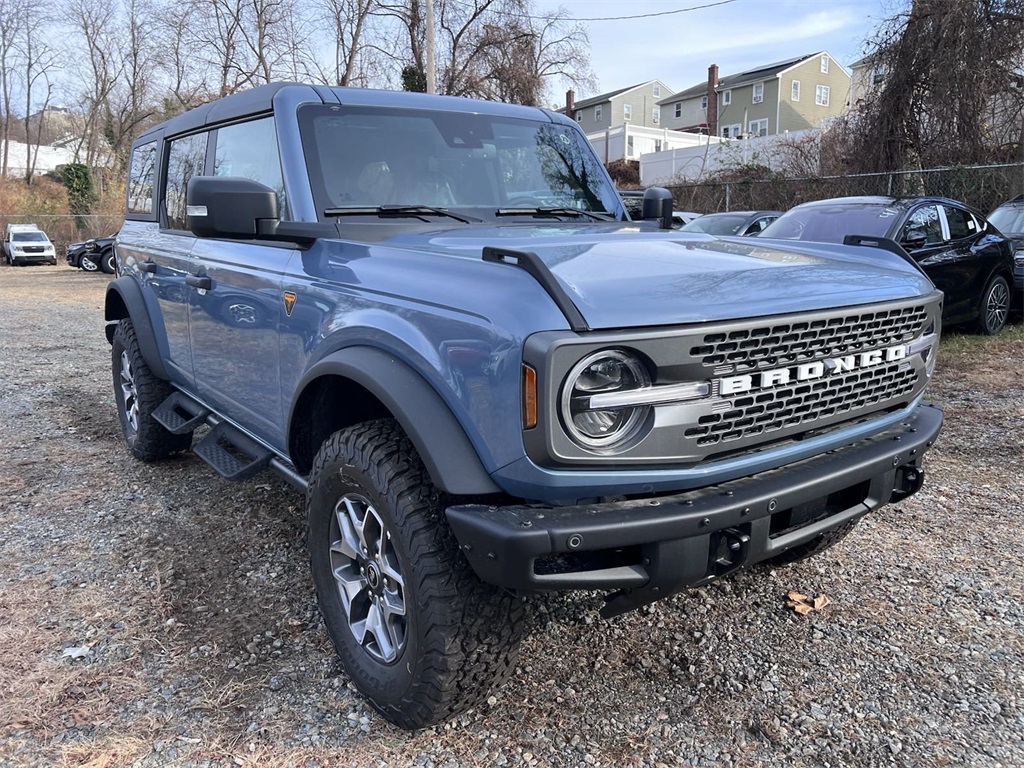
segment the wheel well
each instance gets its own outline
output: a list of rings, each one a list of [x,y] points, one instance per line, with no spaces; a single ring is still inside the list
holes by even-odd
[[[302,474],[307,474],[312,467],[313,459],[320,446],[334,432],[361,422],[393,416],[379,399],[363,386],[342,376],[326,375],[313,382],[302,394],[293,412],[293,428],[291,434],[289,449],[290,456],[297,470]]]
[[[105,307],[105,319],[108,323],[105,328],[105,333],[109,344],[112,343],[116,325],[114,321],[118,321],[129,317],[127,306],[122,296],[116,291],[109,291],[106,296]]]

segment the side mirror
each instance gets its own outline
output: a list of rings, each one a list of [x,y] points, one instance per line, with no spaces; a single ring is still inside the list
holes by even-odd
[[[239,177],[222,177],[194,176],[188,181],[186,193],[187,218],[190,231],[198,237],[245,239],[254,238],[266,230],[271,221],[276,222],[279,218],[278,198],[276,192],[268,187],[250,179]]]
[[[672,229],[672,214],[674,206],[674,200],[672,194],[668,189],[660,187],[650,187],[643,192],[642,220],[659,220],[659,228],[664,229]]]
[[[917,230],[908,233],[901,243],[907,250],[915,250],[925,246],[927,242],[927,236],[924,232]]]

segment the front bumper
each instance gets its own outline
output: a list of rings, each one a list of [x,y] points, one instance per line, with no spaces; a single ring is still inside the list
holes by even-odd
[[[918,490],[922,482],[921,459],[942,428],[942,411],[925,403],[896,426],[846,446],[793,464],[704,488],[668,496],[577,506],[516,505],[512,506],[456,505],[445,511],[463,553],[481,579],[498,586],[527,591],[585,588],[622,591],[610,598],[602,613],[609,617],[774,556]]]

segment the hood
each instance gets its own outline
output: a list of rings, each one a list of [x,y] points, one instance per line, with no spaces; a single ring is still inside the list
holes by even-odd
[[[654,326],[726,320],[904,299],[929,293],[934,289],[930,281],[912,265],[888,252],[876,248],[820,244],[783,244],[751,238],[717,238],[705,235],[646,229],[635,224],[585,225],[557,222],[545,225],[509,225],[395,233],[383,244],[479,259],[484,246],[531,251],[540,256],[593,329]]]

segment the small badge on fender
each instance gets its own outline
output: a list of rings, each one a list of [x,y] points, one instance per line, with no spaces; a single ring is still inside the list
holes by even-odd
[[[286,313],[290,317],[297,298],[295,293],[288,291],[289,292],[284,292],[283,297]]]

